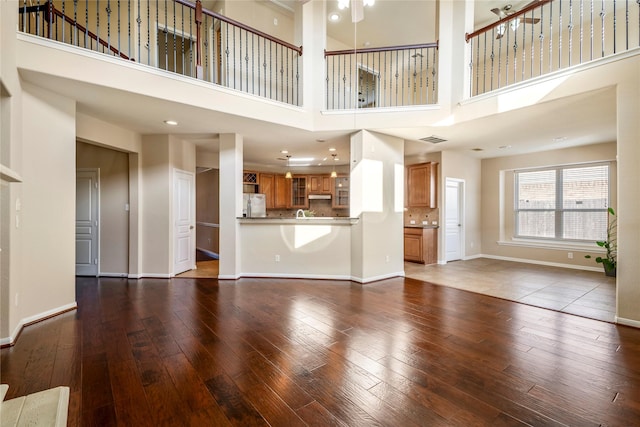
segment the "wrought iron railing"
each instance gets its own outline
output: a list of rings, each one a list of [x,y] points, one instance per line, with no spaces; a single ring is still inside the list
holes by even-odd
[[[414,45],[353,50],[325,51],[326,77],[326,106],[328,110],[377,108],[435,104],[437,100],[438,43],[428,43]]]
[[[640,0],[538,0],[519,11],[465,36],[471,50],[470,73],[470,96],[474,96],[580,64],[632,49],[640,46]]]
[[[53,1],[21,0],[19,7],[19,30],[24,32],[146,64],[168,71],[270,99],[301,106],[301,63],[302,47],[298,47],[202,7],[200,0],[194,3],[184,0],[57,0]]]

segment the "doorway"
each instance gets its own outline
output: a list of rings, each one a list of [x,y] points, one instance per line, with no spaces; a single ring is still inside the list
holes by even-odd
[[[445,209],[445,261],[452,261],[463,259],[464,237],[464,227],[463,223],[464,213],[464,180],[450,178],[446,178]]]

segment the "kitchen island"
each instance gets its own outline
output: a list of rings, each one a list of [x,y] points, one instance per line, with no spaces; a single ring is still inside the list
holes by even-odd
[[[241,275],[245,277],[281,277],[347,280],[351,280],[351,250],[352,226],[358,223],[359,218],[339,217],[309,217],[296,219],[291,217],[274,217],[248,218],[242,217],[237,219],[239,230],[241,249]]]

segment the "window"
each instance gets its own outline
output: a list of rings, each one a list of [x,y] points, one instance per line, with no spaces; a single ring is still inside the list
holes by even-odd
[[[542,169],[515,171],[515,237],[563,240],[593,241],[605,239],[608,219],[609,195],[609,163],[607,164],[576,165]]]

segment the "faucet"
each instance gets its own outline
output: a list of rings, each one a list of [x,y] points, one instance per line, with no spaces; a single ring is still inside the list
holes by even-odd
[[[302,209],[298,209],[296,212],[296,219],[302,218],[306,218],[304,211]]]

